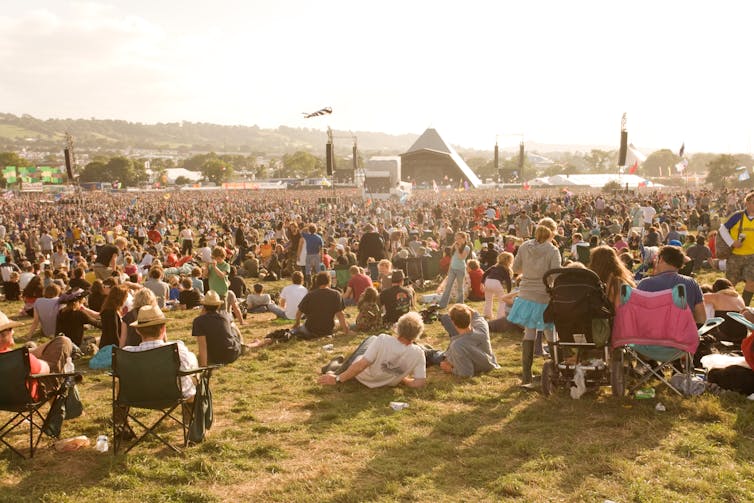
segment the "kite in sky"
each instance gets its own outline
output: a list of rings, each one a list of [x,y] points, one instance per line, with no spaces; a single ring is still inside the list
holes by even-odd
[[[304,118],[310,118],[324,115],[331,114],[332,112],[332,108],[330,107],[325,107],[315,112],[309,113],[303,112]]]

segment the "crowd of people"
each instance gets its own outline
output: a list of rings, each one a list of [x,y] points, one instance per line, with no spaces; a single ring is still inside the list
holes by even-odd
[[[171,309],[198,309],[191,334],[198,338],[198,364],[232,362],[244,352],[269,343],[268,339],[244,343],[240,327],[248,322],[243,313],[269,312],[292,323],[292,335],[303,339],[356,331],[370,335],[349,358],[333,359],[318,381],[333,384],[353,378],[370,387],[401,383],[420,387],[426,382],[426,365],[437,364],[443,371],[466,377],[498,368],[490,343],[490,333],[512,330],[522,332],[522,386],[533,387],[532,361],[553,338],[553,325],[542,320],[549,298],[541,279],[547,270],[571,263],[591,268],[606,285],[609,298],[617,304],[621,283],[654,292],[682,282],[689,293],[689,306],[697,322],[728,309],[744,311],[754,295],[754,240],[745,237],[754,231],[754,192],[696,190],[637,192],[559,191],[555,190],[415,192],[409,201],[364,199],[351,190],[337,190],[322,203],[321,192],[222,192],[72,193],[53,201],[31,193],[0,201],[0,271],[6,301],[24,301],[19,317],[30,317],[28,336],[54,337],[60,333],[71,343],[60,345],[70,355],[87,349],[85,325],[101,329],[96,346],[138,347],[145,342],[138,323],[142,312],[159,313]],[[447,349],[439,351],[418,342],[424,323],[417,304],[426,281],[416,282],[409,263],[436,260],[442,282],[433,296],[449,336]],[[728,283],[701,286],[689,275],[704,268],[725,271]],[[276,298],[265,291],[265,283],[283,279],[289,283]],[[733,322],[722,329],[739,345],[743,336]],[[733,251],[727,260],[719,260],[715,251],[721,240]],[[344,314],[346,306],[357,306],[356,323],[349,324]],[[467,301],[484,302],[481,314],[468,307]],[[395,327],[395,336],[375,334]],[[54,355],[52,368],[66,355]],[[338,270],[349,276],[340,285]],[[743,296],[734,291],[744,281]]]

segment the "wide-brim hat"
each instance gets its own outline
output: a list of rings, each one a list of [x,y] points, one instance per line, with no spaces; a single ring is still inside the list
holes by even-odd
[[[161,309],[158,306],[148,305],[140,308],[137,316],[137,320],[129,325],[138,328],[159,325],[167,323],[167,319]]]
[[[218,293],[213,290],[208,290],[201,302],[202,305],[213,306],[221,306],[224,302],[220,297]]]
[[[74,289],[59,296],[59,303],[68,304],[80,300],[88,296],[90,293],[90,291],[79,288]]]
[[[25,324],[17,321],[10,320],[4,313],[0,312],[0,332],[13,328],[19,327]]]

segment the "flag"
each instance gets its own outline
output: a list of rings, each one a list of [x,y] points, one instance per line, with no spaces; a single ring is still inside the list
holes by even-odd
[[[644,180],[640,182],[639,181],[638,187],[645,187],[647,186],[647,182]]]
[[[628,173],[631,174],[635,174],[638,168],[638,161],[637,159],[629,169]]]
[[[433,178],[432,183],[433,190],[435,193],[439,193],[439,189],[437,184],[435,180]]]
[[[309,113],[303,112],[304,118],[310,118],[324,115],[333,113],[332,112],[332,108],[330,107],[326,107],[317,111]]]
[[[524,181],[523,185],[523,189],[526,190],[530,190],[530,185],[529,187],[528,181]]]
[[[684,156],[685,150],[685,142],[683,142],[681,147],[680,147],[678,156],[682,158]]]
[[[647,158],[644,154],[637,149],[633,144],[629,144],[627,150],[628,158],[635,161],[637,160],[641,163],[645,162]]]
[[[147,171],[149,171],[151,167],[151,162],[150,160],[146,160],[144,164],[144,169]]]
[[[684,171],[688,165],[688,161],[684,157],[681,161],[675,164],[675,168],[678,173],[680,173]]]
[[[469,184],[467,180],[464,180],[463,185],[464,185],[464,189],[467,190],[469,189]]]
[[[750,176],[748,170],[745,170],[738,175],[738,180],[741,181],[745,181],[750,179]]]

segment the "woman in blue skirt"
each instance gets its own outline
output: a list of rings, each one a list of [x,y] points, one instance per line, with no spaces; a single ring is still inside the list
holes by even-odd
[[[548,341],[552,341],[553,324],[546,324],[543,320],[543,313],[549,301],[549,297],[542,279],[546,271],[561,266],[561,257],[557,247],[552,242],[557,226],[551,218],[544,218],[538,222],[535,232],[535,238],[524,243],[520,246],[513,263],[513,272],[522,275],[520,284],[519,295],[515,300],[508,317],[508,321],[524,327],[524,339],[522,345],[522,388],[533,389],[531,368],[533,361],[536,334],[538,330],[543,330]]]

